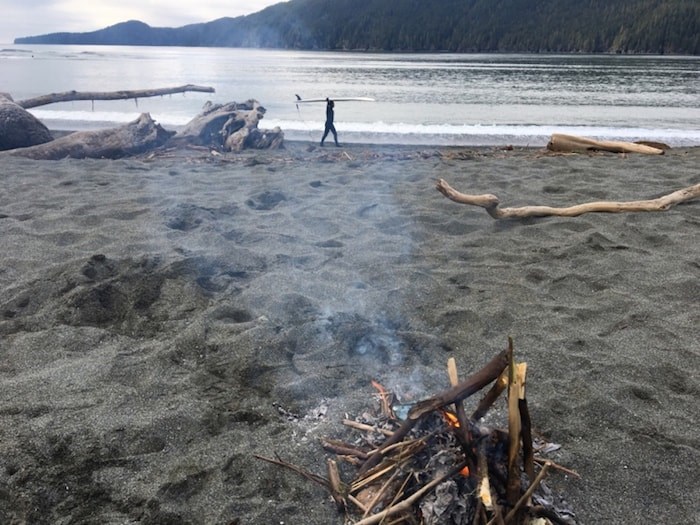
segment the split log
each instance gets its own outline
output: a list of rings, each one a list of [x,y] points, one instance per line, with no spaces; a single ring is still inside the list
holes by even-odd
[[[618,153],[636,153],[658,155],[664,155],[664,149],[640,143],[617,141],[600,141],[592,139],[570,135],[560,134],[553,134],[547,145],[547,150],[558,152],[575,152],[604,151]]]
[[[436,189],[449,199],[455,202],[484,208],[491,217],[498,219],[520,218],[554,216],[567,217],[574,217],[588,213],[656,212],[665,211],[678,204],[700,198],[700,183],[657,198],[648,200],[620,202],[616,201],[597,201],[575,205],[570,207],[528,206],[513,208],[499,208],[500,201],[497,196],[490,194],[473,195],[459,192],[453,188],[443,179],[439,179],[436,184]]]
[[[14,149],[0,153],[0,156],[16,156],[39,160],[59,160],[65,158],[100,158],[115,159],[142,153],[163,145],[171,138],[174,133],[166,130],[154,122],[148,113],[143,113],[134,121],[118,128],[92,131],[76,132],[46,143],[30,147]]]
[[[214,88],[206,86],[199,86],[191,84],[169,88],[163,88],[140,90],[124,90],[108,92],[83,92],[71,91],[59,93],[55,93],[18,101],[17,104],[26,109],[49,104],[61,102],[85,100],[115,100],[134,99],[161,96],[171,94],[189,92],[196,92],[215,93]]]

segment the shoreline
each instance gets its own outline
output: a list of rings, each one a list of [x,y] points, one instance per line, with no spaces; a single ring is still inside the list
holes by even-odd
[[[552,155],[535,148],[448,147],[352,144],[339,148],[296,141],[283,150],[212,155],[207,149],[150,152],[133,159],[38,161],[4,158],[0,219],[3,229],[0,280],[0,460],[0,521],[46,523],[63,521],[249,524],[280,522],[319,525],[344,522],[323,490],[294,474],[255,460],[254,454],[279,456],[314,472],[325,472],[325,457],[318,438],[354,439],[340,421],[372,408],[374,378],[410,403],[446,388],[445,362],[454,356],[462,376],[479,368],[513,337],[517,357],[528,363],[528,403],[535,433],[561,446],[552,459],[582,475],[580,480],[553,473],[546,483],[569,502],[580,524],[608,522],[635,525],[652,517],[662,523],[693,523],[700,494],[695,480],[700,448],[695,430],[700,393],[698,327],[700,201],[656,213],[590,214],[579,217],[498,221],[480,210],[448,201],[433,188],[440,176],[460,191],[497,194],[505,205],[569,205],[590,200],[634,200],[654,197],[698,182],[699,147],[671,149],[666,155]],[[497,407],[485,423],[502,426],[503,407]]]

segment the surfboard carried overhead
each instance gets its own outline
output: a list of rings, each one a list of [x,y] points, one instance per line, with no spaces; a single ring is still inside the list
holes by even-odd
[[[369,97],[340,97],[336,98],[332,97],[327,97],[331,100],[335,102],[355,101],[358,102],[374,102],[376,99]],[[296,103],[311,103],[326,102],[326,98],[321,98],[303,99],[297,95],[296,96],[297,98]]]

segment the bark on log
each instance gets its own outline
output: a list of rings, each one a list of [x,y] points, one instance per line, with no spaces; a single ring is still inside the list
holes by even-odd
[[[61,102],[84,100],[116,100],[145,98],[185,92],[198,92],[213,93],[216,91],[211,87],[189,84],[170,88],[164,88],[140,90],[125,90],[109,92],[83,92],[71,91],[59,93],[55,93],[18,101],[16,103],[20,106],[26,109],[49,104]]]
[[[574,152],[605,151],[617,153],[635,153],[659,155],[664,155],[664,149],[659,148],[640,143],[616,141],[600,141],[582,137],[560,134],[553,134],[547,145],[548,150],[558,152]]]
[[[134,121],[118,128],[92,131],[76,132],[46,143],[35,146],[10,150],[0,153],[0,157],[5,156],[16,156],[39,160],[57,160],[65,158],[103,158],[114,159],[142,153],[163,145],[171,138],[174,133],[166,130],[154,122],[148,113],[143,113]]]
[[[503,219],[552,216],[569,217],[575,217],[587,213],[654,212],[665,211],[675,205],[700,198],[700,183],[671,193],[655,199],[647,200],[622,202],[612,201],[597,201],[561,208],[545,206],[527,206],[515,208],[499,208],[500,201],[497,196],[491,194],[473,195],[462,193],[454,189],[443,179],[439,179],[436,184],[436,188],[446,197],[455,202],[484,208],[490,216],[496,219]]]

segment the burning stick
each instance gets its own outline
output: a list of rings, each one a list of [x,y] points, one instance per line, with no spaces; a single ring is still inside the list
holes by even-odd
[[[474,460],[471,448],[471,439],[469,431],[469,424],[462,400],[457,400],[454,404],[456,414],[457,424],[451,425],[463,449],[468,465],[465,469],[462,474],[468,476],[470,472],[474,472],[475,468]],[[459,385],[459,380],[455,358],[451,357],[448,360],[448,375],[450,383],[453,388]],[[445,415],[449,414],[445,411]]]
[[[409,419],[416,420],[433,411],[458,401],[463,400],[480,390],[499,377],[503,370],[508,366],[507,351],[503,351],[497,355],[479,371],[454,387],[437,395],[420,402],[415,405],[409,412]]]
[[[479,403],[476,409],[472,414],[471,419],[477,421],[486,415],[486,414],[508,385],[508,374],[504,371]]]
[[[392,396],[381,384],[374,380],[372,380],[371,383],[374,388],[378,391],[379,396],[382,410],[382,414],[386,417],[390,419],[394,419],[396,418],[391,407],[391,400]]]
[[[434,411],[468,397],[499,377],[507,365],[507,352],[503,351],[496,356],[479,371],[471,376],[461,383],[442,393],[418,403],[409,411],[408,417],[397,431],[376,451],[371,455],[361,469],[360,474],[364,473],[378,463],[381,458],[381,450],[402,440],[411,430],[419,420]]]
[[[507,497],[508,501],[511,505],[515,503],[520,494],[520,475],[518,461],[520,451],[521,429],[521,420],[518,401],[524,398],[525,378],[527,366],[525,363],[515,363],[513,356],[512,340],[509,337],[509,361],[508,416],[509,450],[508,448],[508,470]]]

